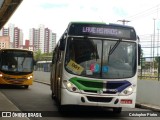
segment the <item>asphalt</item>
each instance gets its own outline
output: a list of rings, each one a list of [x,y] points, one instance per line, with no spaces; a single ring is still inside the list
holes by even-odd
[[[20,112],[20,110],[15,106],[17,105],[14,105],[1,91],[0,93],[0,120],[29,120],[29,118],[25,117],[14,117],[16,116],[12,117],[8,117],[14,112]]]
[[[21,110],[16,107],[17,106],[13,104],[0,90],[0,120],[29,120],[29,118],[25,117],[19,118],[21,117],[13,117],[15,118],[11,117],[13,118],[5,117],[5,113],[3,112],[10,112],[14,111],[13,112],[17,111],[20,112]],[[148,104],[136,103],[136,108],[147,109],[154,111],[156,111],[160,112],[160,106],[150,105]]]

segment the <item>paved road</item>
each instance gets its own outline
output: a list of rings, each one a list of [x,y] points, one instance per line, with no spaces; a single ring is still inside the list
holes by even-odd
[[[27,89],[25,89],[18,87],[14,87],[2,86],[0,90],[8,99],[12,102],[22,111],[27,111],[32,112],[30,111],[38,112],[42,112],[42,116],[43,114],[47,114],[48,116],[46,119],[45,117],[39,118],[29,118],[32,120],[65,120],[91,120],[110,119],[120,119],[129,120],[141,119],[146,120],[146,117],[139,117],[141,118],[135,117],[129,117],[129,113],[131,115],[134,113],[141,114],[142,112],[142,115],[145,111],[150,113],[152,111],[141,109],[136,108],[132,109],[128,109],[128,108],[123,109],[123,111],[121,115],[114,115],[115,117],[111,116],[112,114],[113,116],[112,111],[111,110],[99,108],[99,109],[95,111],[95,108],[85,108],[85,111],[82,111],[82,108],[74,108],[79,110],[78,112],[75,112],[75,110],[66,114],[62,114],[58,112],[56,103],[51,98],[51,93],[49,85],[33,82],[35,83]],[[160,118],[158,117],[147,117],[147,119],[152,119],[157,120]]]

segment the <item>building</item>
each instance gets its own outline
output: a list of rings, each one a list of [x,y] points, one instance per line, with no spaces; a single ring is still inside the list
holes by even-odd
[[[8,36],[0,36],[0,49],[9,48],[10,46],[9,47],[10,43],[10,37]]]
[[[34,28],[30,29],[29,34],[29,39],[30,41],[29,43],[32,47],[33,45],[33,51],[38,51],[38,43],[39,35],[39,31],[40,30]]]
[[[8,36],[9,35],[9,31],[8,28],[2,28],[2,30],[0,32],[0,36]]]
[[[56,45],[56,33],[52,33],[51,35],[51,39],[52,39],[49,43],[49,53],[52,52]]]
[[[9,27],[7,28],[2,28],[2,30],[0,32],[0,36],[9,36],[10,39],[9,48],[19,48],[22,44],[23,46],[23,33],[21,29],[17,27],[16,28],[14,24],[9,24]]]
[[[33,51],[33,45],[30,45],[30,40],[25,40],[25,45],[20,45],[20,48],[23,49],[27,49]]]
[[[41,50],[41,53],[48,53],[52,52],[55,46],[56,42],[56,34],[52,32],[53,31],[48,28],[44,28],[46,27],[43,25],[39,25],[39,28],[38,29],[34,28],[30,29],[29,33],[30,45],[33,46],[33,51],[36,51]]]

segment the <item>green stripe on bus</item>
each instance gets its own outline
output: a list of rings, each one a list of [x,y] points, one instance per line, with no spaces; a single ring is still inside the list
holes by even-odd
[[[103,88],[103,81],[99,80],[93,80],[85,79],[74,77],[75,78],[71,78],[69,81],[73,83],[74,85],[78,87],[78,89],[83,90],[87,90],[96,91],[104,89]]]

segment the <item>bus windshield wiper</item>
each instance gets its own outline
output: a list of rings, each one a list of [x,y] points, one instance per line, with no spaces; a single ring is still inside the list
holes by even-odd
[[[111,49],[110,48],[109,55],[111,55],[120,43],[122,40],[123,39],[119,39]]]

